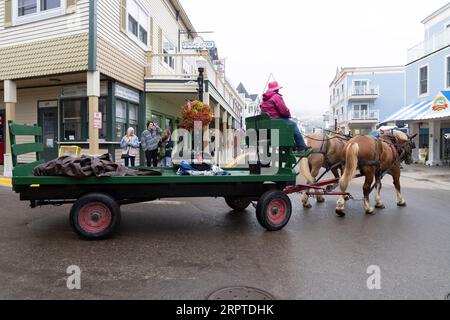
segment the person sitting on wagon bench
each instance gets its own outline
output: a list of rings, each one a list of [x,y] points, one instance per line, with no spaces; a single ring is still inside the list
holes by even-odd
[[[147,124],[147,129],[142,134],[141,143],[141,147],[145,154],[147,162],[147,167],[157,167],[158,163],[158,154],[159,144],[161,141],[161,137],[162,129],[157,126],[154,122],[150,121]]]
[[[288,124],[294,127],[294,137],[296,145],[296,151],[303,152],[311,149],[307,146],[301,133],[295,121],[291,119],[291,112],[287,107],[282,96],[279,91],[282,87],[275,81],[270,83],[269,84],[269,88],[267,92],[263,95],[263,101],[260,107],[261,111],[261,114],[267,114],[273,119],[282,119]]]

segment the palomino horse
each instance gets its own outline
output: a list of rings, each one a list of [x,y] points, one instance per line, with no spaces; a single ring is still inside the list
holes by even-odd
[[[369,136],[359,136],[351,139],[345,148],[344,154],[345,164],[343,175],[340,181],[341,192],[345,193],[358,168],[365,177],[365,182],[363,187],[364,195],[364,209],[367,214],[374,214],[374,209],[371,205],[369,197],[376,185],[376,209],[384,209],[385,207],[381,199],[381,193],[382,185],[381,181],[385,174],[390,174],[393,178],[397,196],[397,202],[398,206],[406,206],[406,202],[401,193],[400,177],[401,171],[401,164],[403,161],[408,165],[412,163],[412,151],[415,147],[413,140],[415,136],[409,137],[404,133],[400,131],[393,131],[389,134],[384,134],[379,139]],[[341,196],[337,203],[336,213],[340,216],[345,216],[345,197]],[[376,184],[372,187],[375,180]]]
[[[302,159],[300,163],[300,172],[309,185],[315,183],[321,168],[325,168],[327,171],[331,171],[336,178],[340,178],[339,169],[342,173],[342,167],[344,162],[343,151],[347,143],[344,137],[315,134],[306,137],[306,142],[315,152],[308,158]],[[307,193],[304,193],[302,199],[303,206],[306,208],[311,208],[312,206],[309,200]],[[325,201],[324,196],[317,196],[317,202],[322,203]]]

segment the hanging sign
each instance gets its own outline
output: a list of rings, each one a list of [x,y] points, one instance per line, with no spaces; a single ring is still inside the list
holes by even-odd
[[[182,43],[182,49],[187,50],[209,50],[215,48],[215,42],[213,41],[206,41],[201,37],[197,37],[192,41],[187,41]]]
[[[443,96],[438,96],[434,101],[433,103],[432,110],[436,112],[440,112],[445,110],[448,109],[448,104],[447,99]]]

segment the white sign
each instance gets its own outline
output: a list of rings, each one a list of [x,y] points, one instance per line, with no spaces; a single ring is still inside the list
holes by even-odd
[[[122,98],[133,102],[139,103],[140,101],[140,97],[139,92],[125,87],[119,84],[117,84],[116,87],[116,97]]]
[[[40,101],[39,104],[39,108],[47,108],[58,107],[58,101],[56,100],[52,101]]]
[[[94,120],[93,125],[95,129],[102,129],[102,113],[98,112],[95,112],[94,115]]]
[[[201,37],[197,37],[192,41],[187,41],[182,43],[182,49],[187,50],[207,50],[215,48],[215,42],[213,41],[206,41]]]
[[[65,86],[61,88],[61,98],[74,98],[87,97],[87,84],[81,84],[77,85]],[[101,84],[101,96],[107,96],[108,94],[108,90],[107,83],[106,81],[102,81]]]

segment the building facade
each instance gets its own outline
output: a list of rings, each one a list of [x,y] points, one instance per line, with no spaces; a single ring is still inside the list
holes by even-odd
[[[245,119],[251,117],[255,116],[260,114],[260,108],[259,104],[260,100],[258,94],[249,94],[247,90],[241,82],[236,89],[239,94],[240,94],[242,99],[244,102],[244,109],[242,115],[242,122],[244,130],[245,128]]]
[[[120,157],[119,142],[129,126],[135,128],[138,134],[144,130],[147,120],[155,120],[163,128],[176,129],[180,116],[180,109],[187,99],[196,99],[198,95],[198,67],[205,68],[204,100],[215,108],[216,120],[213,125],[226,131],[241,126],[241,110],[244,103],[220,69],[220,64],[206,51],[194,49],[183,50],[183,43],[194,42],[198,36],[186,13],[177,0],[5,0],[0,3],[0,115],[3,125],[0,143],[7,154],[10,149],[6,124],[8,120],[29,124],[38,124],[43,128],[44,158],[49,159],[56,157],[59,147],[66,145],[82,146],[83,152],[95,155],[107,152]],[[18,160],[23,162],[34,161],[33,156],[25,155]],[[101,130],[98,124],[101,113]]]
[[[448,101],[450,86],[450,3],[426,17],[422,22],[424,29],[424,40],[412,48],[408,50],[407,57],[405,89],[405,101],[404,108],[385,119],[384,123],[405,122],[408,126],[411,134],[417,134],[416,143],[419,147],[414,154],[415,160],[419,160],[419,149],[428,149],[426,163],[430,165],[439,165],[450,160],[450,114],[448,110]]]
[[[391,67],[346,68],[337,69],[335,77],[330,85],[330,125],[334,130],[338,130],[355,135],[367,134],[375,129],[380,120],[392,113],[398,106],[402,106],[405,98],[404,93],[405,71],[404,67],[400,66],[395,66]]]

